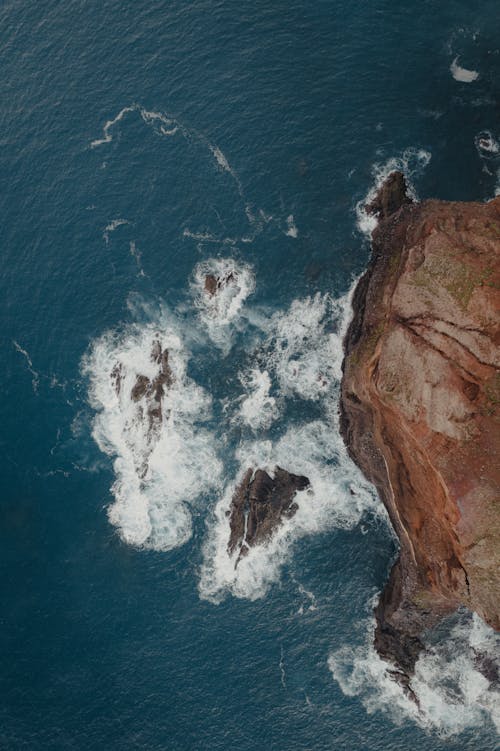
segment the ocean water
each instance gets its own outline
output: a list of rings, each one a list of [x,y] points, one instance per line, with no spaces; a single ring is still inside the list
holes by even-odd
[[[401,693],[371,649],[371,610],[397,551],[379,500],[346,456],[336,425],[342,336],[349,319],[350,293],[369,256],[367,219],[359,203],[394,165],[405,170],[416,196],[485,201],[499,191],[500,10],[497,2],[454,0],[412,2],[316,0],[154,2],[109,0],[21,2],[6,0],[0,8],[2,64],[0,118],[3,392],[0,427],[3,463],[1,503],[0,748],[5,750],[142,749],[149,751],[348,750],[494,751],[500,727],[500,691],[477,670],[477,654],[498,658],[498,638],[476,617],[461,612],[430,638],[414,679],[420,710]],[[249,465],[276,465],[310,477],[312,489],[299,494],[299,510],[265,547],[254,548],[236,568],[226,551],[228,502],[241,473]],[[169,349],[174,381],[162,430],[149,436],[148,423],[126,396],[138,372],[156,375],[149,353],[158,338]],[[232,274],[233,282],[213,301],[202,294],[205,273]],[[119,365],[124,387],[117,396],[110,373]]]

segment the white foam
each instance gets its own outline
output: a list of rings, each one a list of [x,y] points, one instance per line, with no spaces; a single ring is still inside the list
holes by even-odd
[[[458,63],[460,57],[455,57],[450,66],[450,71],[454,79],[457,81],[465,83],[471,83],[477,80],[480,74],[477,71],[468,69],[461,67]]]
[[[298,230],[295,223],[293,214],[291,214],[286,218],[287,225],[287,229],[285,233],[288,237],[297,238],[298,234]]]
[[[122,538],[131,545],[167,550],[185,542],[191,536],[191,518],[188,505],[205,491],[216,486],[221,472],[221,465],[216,455],[213,438],[200,424],[209,417],[211,400],[204,390],[188,377],[186,372],[188,356],[175,325],[165,319],[157,325],[131,326],[120,333],[108,332],[96,341],[83,362],[83,373],[89,377],[89,399],[97,414],[93,423],[93,436],[102,452],[114,457],[113,466],[116,478],[111,490],[115,499],[108,511],[110,521],[117,527]],[[159,365],[150,356],[156,339],[169,351],[169,363],[175,380],[162,398],[162,419],[152,427],[144,397],[135,403],[131,398],[131,391],[139,374],[152,379],[158,374]],[[116,366],[120,368],[120,388],[118,394],[112,373]]]
[[[283,565],[289,560],[294,543],[303,536],[334,528],[351,528],[357,524],[366,510],[379,511],[380,506],[371,488],[348,457],[343,442],[333,424],[317,420],[291,429],[274,444],[270,441],[244,442],[236,453],[241,469],[234,482],[229,484],[215,508],[214,518],[210,520],[199,584],[199,591],[202,598],[217,602],[230,593],[237,597],[253,600],[264,596],[273,582],[278,581]],[[244,473],[248,467],[260,467],[272,473],[276,465],[296,474],[303,474],[309,478],[312,487],[297,493],[295,499],[299,508],[293,517],[285,519],[266,543],[251,547],[246,555],[236,564],[239,551],[228,554],[229,526],[228,513],[235,488],[241,481]]]
[[[255,431],[269,428],[272,423],[279,417],[279,407],[278,409],[276,398],[270,395],[272,383],[271,379],[267,370],[262,371],[257,368],[252,368],[249,373],[240,375],[240,379],[246,391],[246,396],[243,397],[238,412],[238,416],[241,422],[247,425]]]
[[[275,375],[282,394],[286,396],[296,395],[306,400],[317,400],[326,396],[337,401],[343,356],[343,340],[351,314],[351,300],[357,280],[355,280],[347,294],[337,299],[318,293],[313,297],[294,300],[287,311],[275,313],[267,325],[267,338],[264,345],[267,366]]]
[[[458,734],[468,728],[482,727],[485,722],[491,722],[500,734],[500,691],[477,669],[478,654],[498,663],[500,652],[500,637],[476,615],[462,615],[460,622],[453,627],[447,638],[441,638],[438,644],[427,649],[417,661],[411,687],[418,700],[418,704],[405,694],[402,687],[390,676],[391,665],[380,658],[372,646],[374,623],[372,618],[367,621],[366,643],[359,647],[342,647],[329,656],[329,667],[344,693],[349,696],[359,696],[368,713],[379,711],[388,714],[395,723],[400,724],[408,718],[420,726],[446,736]]]
[[[272,375],[280,389],[282,399],[298,397],[305,400],[322,401],[322,419],[290,426],[285,434],[275,442],[260,439],[241,443],[236,455],[240,469],[233,482],[229,483],[215,508],[213,519],[209,520],[199,587],[201,597],[215,601],[221,600],[226,594],[253,599],[262,597],[279,577],[283,565],[289,558],[295,542],[303,536],[331,528],[349,528],[357,524],[366,510],[384,515],[384,511],[373,490],[349,458],[338,430],[337,404],[341,376],[342,340],[349,321],[354,283],[348,293],[337,300],[321,295],[292,302],[288,311],[276,314],[266,321],[260,321],[266,336],[263,348],[268,369],[263,391],[268,394],[271,387],[268,378]],[[277,465],[293,473],[308,476],[311,488],[299,492],[296,497],[299,508],[293,517],[285,519],[266,543],[252,547],[236,566],[239,550],[228,555],[227,548],[230,533],[228,515],[234,490],[249,467],[262,468],[272,473]],[[258,381],[262,374],[252,367],[248,375]]]
[[[355,210],[356,214],[356,222],[358,230],[370,239],[373,231],[378,223],[378,218],[365,210],[365,206],[370,204],[375,198],[380,188],[391,173],[395,171],[400,171],[404,173],[407,182],[408,194],[414,200],[419,200],[412,180],[420,175],[431,160],[431,153],[425,150],[411,147],[404,150],[401,156],[391,158],[383,162],[375,163],[372,169],[374,181],[366,196],[356,204]]]
[[[231,259],[217,259],[213,258],[199,263],[195,268],[190,283],[194,304],[198,311],[201,322],[205,326],[211,340],[220,348],[227,353],[231,347],[233,333],[240,323],[244,313],[245,302],[255,289],[255,278],[252,268],[247,264]],[[212,275],[223,282],[220,287],[212,296],[205,290],[205,282],[207,275]]]

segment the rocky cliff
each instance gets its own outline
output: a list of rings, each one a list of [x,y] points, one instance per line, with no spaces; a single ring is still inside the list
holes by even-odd
[[[345,340],[344,371],[341,392],[341,430],[351,456],[376,487],[386,507],[400,542],[400,553],[376,609],[375,645],[381,656],[395,663],[398,679],[407,684],[420,650],[422,633],[461,604],[481,615],[494,629],[500,629],[500,430],[498,414],[500,395],[499,349],[500,275],[500,197],[487,203],[454,203],[432,200],[416,204],[408,198],[403,176],[393,172],[369,208],[380,219],[372,237],[372,257],[353,297],[353,318]]]

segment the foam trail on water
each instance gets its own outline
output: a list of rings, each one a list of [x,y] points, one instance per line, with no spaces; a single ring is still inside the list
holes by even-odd
[[[221,259],[212,258],[206,261],[201,262],[195,267],[190,284],[194,304],[197,309],[201,322],[206,329],[211,340],[222,350],[227,353],[231,349],[233,333],[241,323],[247,298],[255,291],[255,278],[253,270],[249,265],[231,258]],[[209,279],[214,281],[215,285],[213,289],[206,285]]]
[[[101,145],[108,143],[112,141],[112,135],[110,131],[113,126],[117,123],[121,121],[126,114],[135,110],[137,105],[133,105],[122,108],[118,114],[112,119],[107,121],[103,127],[103,134],[102,138],[93,140],[90,145],[91,149]]]
[[[356,214],[356,223],[359,231],[370,239],[373,231],[378,223],[377,217],[365,211],[365,206],[371,203],[375,198],[380,188],[391,173],[395,171],[400,171],[404,173],[407,183],[408,195],[415,200],[419,200],[412,180],[419,176],[431,160],[431,154],[427,150],[410,147],[403,152],[400,157],[393,157],[383,162],[375,163],[372,169],[374,181],[366,196],[356,204],[355,210]]]
[[[497,183],[495,187],[495,196],[500,195],[500,143],[490,130],[484,130],[477,134],[474,140],[477,152],[483,164],[484,171],[491,175],[494,175],[497,179]]]
[[[178,328],[170,321],[163,320],[156,324],[130,326],[120,333],[107,332],[95,342],[83,362],[83,373],[89,378],[89,401],[97,413],[93,422],[93,436],[100,449],[114,459],[113,466],[116,478],[111,490],[115,499],[108,511],[109,518],[127,543],[166,551],[183,543],[191,536],[191,517],[188,504],[192,503],[205,491],[216,486],[222,469],[214,448],[213,436],[201,425],[210,415],[211,399],[186,373],[189,354],[184,347]],[[167,365],[159,360],[161,351],[167,352]],[[163,385],[158,379],[163,373]]]
[[[40,382],[40,374],[34,369],[32,360],[27,350],[21,347],[21,346],[15,339],[12,342],[16,350],[25,358],[27,365],[28,369],[32,376],[32,385],[34,393],[37,394]]]
[[[374,623],[372,618],[367,623],[365,645],[357,647],[345,646],[331,653],[329,660],[330,670],[344,693],[349,696],[359,696],[368,713],[379,711],[388,714],[395,723],[400,724],[408,718],[420,726],[444,736],[455,735],[469,728],[481,727],[491,722],[500,735],[500,693],[498,680],[500,647],[500,637],[476,615],[461,613],[459,621],[445,638],[440,638],[438,645],[429,646],[417,661],[411,687],[419,701],[417,705],[390,676],[391,665],[380,658],[372,646]]]
[[[142,252],[138,249],[135,241],[130,241],[129,246],[130,254],[135,260],[137,265],[138,271],[138,276],[145,277],[146,275],[143,269],[142,264]]]
[[[185,134],[186,130],[182,124],[174,118],[168,115],[161,113],[147,110],[138,104],[134,103],[121,109],[119,113],[113,118],[107,121],[103,127],[103,136],[90,142],[90,148],[94,148],[109,143],[113,140],[112,128],[123,119],[126,114],[133,112],[138,112],[143,121],[146,125],[154,127],[156,133],[163,136],[173,136],[179,131]]]

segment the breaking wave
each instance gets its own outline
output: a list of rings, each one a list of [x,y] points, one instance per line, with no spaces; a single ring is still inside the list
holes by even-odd
[[[283,566],[289,559],[294,543],[303,536],[328,529],[354,527],[366,511],[383,515],[383,509],[370,486],[350,459],[338,430],[337,405],[341,374],[342,341],[350,316],[350,303],[354,284],[350,291],[338,300],[320,295],[292,302],[289,311],[274,314],[264,326],[265,337],[262,349],[267,366],[266,375],[252,367],[241,379],[254,385],[254,397],[247,397],[243,402],[247,410],[246,423],[255,428],[253,421],[259,414],[255,406],[259,401],[268,399],[273,382],[281,401],[290,398],[322,403],[322,418],[303,423],[292,424],[282,436],[274,441],[265,438],[242,441],[236,453],[239,469],[234,480],[227,485],[209,521],[199,585],[200,597],[218,602],[229,593],[242,598],[256,599],[265,595],[272,583],[278,580]],[[251,547],[246,555],[238,561],[238,550],[229,555],[227,548],[230,534],[229,517],[232,497],[246,470],[251,467],[265,469],[271,476],[276,466],[309,478],[310,487],[296,494],[298,510],[292,517],[284,519],[266,542]],[[279,401],[273,400],[270,410],[274,420]],[[269,409],[263,416],[269,418]]]
[[[303,536],[335,528],[352,528],[359,522],[364,512],[370,510],[378,514],[380,507],[371,488],[348,457],[339,434],[326,422],[317,420],[298,427],[291,427],[278,442],[256,441],[243,444],[236,454],[241,469],[234,481],[228,485],[216,506],[213,517],[210,521],[200,576],[199,591],[202,598],[216,602],[220,601],[228,594],[252,600],[263,597],[271,585],[279,579],[282,567],[289,560],[293,544]],[[310,488],[298,492],[294,499],[298,506],[297,512],[290,518],[284,519],[267,542],[249,548],[248,553],[237,562],[239,551],[235,550],[231,556],[227,550],[229,535],[229,511],[233,494],[247,468],[258,467],[267,470],[271,476],[276,465],[291,472],[306,475],[310,481]]]
[[[117,527],[122,538],[129,544],[162,550],[167,550],[182,544],[191,536],[191,518],[189,507],[202,493],[216,486],[223,468],[215,452],[213,436],[201,425],[210,415],[211,397],[186,374],[188,354],[174,325],[164,320],[161,324],[133,325],[120,332],[107,332],[95,342],[83,362],[83,372],[89,379],[89,401],[97,413],[94,419],[92,434],[101,451],[114,458],[113,465],[116,478],[111,489],[115,499],[108,512],[110,522]],[[167,352],[166,362],[159,359],[162,352]]]
[[[240,374],[240,380],[246,392],[241,401],[237,417],[241,421],[255,431],[267,429],[279,416],[279,410],[277,398],[271,395],[272,381],[268,371],[254,368],[247,373]]]
[[[500,145],[498,140],[490,130],[483,130],[476,135],[474,141],[477,152],[483,164],[484,171],[496,178],[497,182],[495,188],[495,196],[500,195]]]
[[[388,714],[397,725],[410,718],[419,726],[446,736],[456,735],[469,728],[480,727],[490,721],[500,734],[500,698],[499,671],[500,637],[475,614],[462,613],[455,617],[455,622],[444,639],[442,633],[434,645],[430,643],[417,661],[411,687],[418,701],[414,701],[390,675],[391,665],[379,657],[372,644],[374,623],[371,618],[367,623],[365,645],[357,647],[345,646],[329,655],[329,668],[346,696],[359,696],[368,713],[379,711]]]
[[[221,349],[227,353],[231,347],[233,333],[238,327],[244,314],[244,306],[247,299],[255,290],[255,278],[253,270],[250,265],[231,258],[221,259],[212,258],[206,261],[201,262],[195,267],[190,284],[191,293],[202,324],[206,329],[211,340]]]

